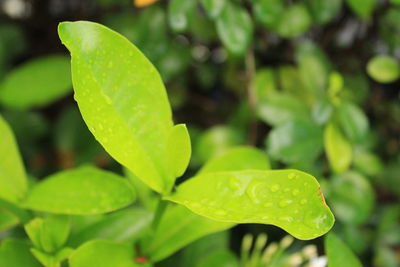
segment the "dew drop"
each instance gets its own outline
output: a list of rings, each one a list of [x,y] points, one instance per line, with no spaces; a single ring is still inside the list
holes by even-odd
[[[273,184],[275,185],[272,185],[270,189],[272,193],[273,192],[277,192],[280,188],[281,187],[277,184]]]
[[[300,190],[299,189],[295,189],[292,191],[292,195],[295,196],[299,194],[300,192]]]
[[[279,207],[281,207],[281,208],[285,207],[289,205],[294,201],[291,200],[283,200],[279,202]]]
[[[311,210],[307,212],[304,219],[304,223],[308,226],[312,228],[321,229],[326,229],[330,227],[331,221],[329,220],[329,216],[322,210]]]
[[[261,201],[266,198],[266,187],[265,183],[255,180],[253,180],[248,186],[246,190],[246,193],[250,199],[254,204],[260,204]]]
[[[228,185],[231,190],[236,191],[240,191],[238,190],[242,189],[242,185],[240,181],[240,180],[236,179],[238,178],[231,177],[229,180]]]
[[[308,202],[307,199],[302,199],[300,202],[301,205],[304,205]]]
[[[293,220],[293,217],[289,216],[285,217],[281,217],[279,218],[281,221],[290,222],[288,223],[293,222],[294,218]]]
[[[292,179],[296,178],[297,174],[296,176],[296,173],[291,173],[288,175],[288,179]]]

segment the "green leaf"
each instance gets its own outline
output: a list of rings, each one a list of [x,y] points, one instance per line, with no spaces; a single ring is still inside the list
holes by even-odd
[[[321,153],[323,146],[323,137],[321,128],[318,125],[311,121],[305,120],[294,120],[274,128],[269,134],[266,141],[269,155],[274,158],[282,161],[286,163],[294,163],[304,161],[312,161]]]
[[[185,30],[187,28],[188,24],[189,17],[189,12],[195,9],[197,3],[196,1],[178,0],[173,0],[169,2],[168,7],[168,17],[169,23],[172,29],[176,32],[181,32]]]
[[[70,256],[69,261],[69,267],[86,267],[90,266],[103,267],[108,267],[112,266],[119,267],[130,267],[141,266],[134,262],[134,249],[127,245],[118,243],[112,241],[98,240],[93,240],[82,245]]]
[[[19,218],[11,212],[1,207],[0,208],[0,233],[2,230],[6,230],[15,226],[19,224]]]
[[[200,262],[196,264],[196,267],[207,267],[211,266],[226,267],[238,267],[239,263],[237,258],[233,252],[229,250],[219,250],[221,251],[216,251],[204,256],[204,257]]]
[[[254,9],[254,15],[257,20],[269,27],[275,30],[276,30],[276,28],[280,18],[284,12],[285,8],[285,6],[281,0],[260,0],[258,1],[254,1],[253,7]]]
[[[366,115],[359,107],[349,102],[341,102],[338,106],[336,110],[336,114],[338,118],[341,127],[346,136],[350,140],[355,143],[363,141],[368,133],[369,127],[368,117]]]
[[[400,65],[395,58],[389,56],[383,55],[378,55],[369,60],[367,67],[367,71],[370,76],[375,80],[381,83],[389,83],[393,82],[398,79],[399,79],[400,75]]]
[[[355,172],[348,172],[332,177],[329,187],[330,191],[329,198],[332,208],[337,218],[346,223],[351,224],[361,224],[367,221],[374,207],[375,197],[374,191],[368,180],[363,176]]]
[[[342,7],[342,0],[306,0],[306,4],[307,4],[309,8],[313,18],[316,23],[321,24],[325,24],[329,22],[335,18],[338,14]]]
[[[270,169],[270,164],[267,155],[263,152],[255,148],[251,147],[237,147],[231,149],[220,155],[208,161],[200,170],[198,174],[210,173],[211,172],[230,171],[247,170],[251,169],[256,170],[266,170]]]
[[[67,248],[63,248],[60,250],[54,255],[47,254],[37,249],[33,248],[30,250],[35,257],[45,266],[60,266],[60,262],[61,262],[67,258],[73,251],[73,249],[71,248],[65,247]]]
[[[347,245],[334,234],[330,232],[325,238],[324,242],[326,251],[328,258],[328,267],[361,267],[363,266],[354,254]]]
[[[27,182],[24,168],[21,157],[18,150],[17,144],[12,131],[5,120],[0,116],[0,197],[11,202],[16,203],[23,199],[26,193],[27,189]]]
[[[256,91],[257,97],[257,102],[263,102],[268,101],[269,96],[272,94],[276,93],[277,89],[274,70],[269,68],[261,68],[263,69],[258,70],[254,79],[254,86]]]
[[[135,194],[127,181],[112,173],[91,167],[83,167],[73,170],[62,171],[47,178],[33,187],[27,198],[25,204],[26,208],[46,212],[64,214],[96,214],[108,212],[122,208],[132,203],[135,199]]]
[[[214,19],[218,17],[223,9],[224,9],[226,2],[226,0],[201,0],[201,3],[207,14],[210,18]]]
[[[1,242],[0,251],[0,266],[5,267],[40,267],[41,265],[34,257],[29,250],[29,246],[28,243],[20,240],[7,239]]]
[[[324,130],[324,144],[325,150],[329,163],[331,167],[334,172],[339,173],[346,171],[350,166],[352,162],[352,147],[349,142],[341,132],[339,128],[333,123],[329,123]]]
[[[312,23],[312,19],[307,9],[303,3],[296,3],[286,8],[280,18],[279,22],[277,26],[276,31],[279,35],[285,38],[292,38],[304,34],[310,27]]]
[[[330,210],[326,205],[318,183],[314,177],[303,172],[295,170],[276,170],[270,171],[248,170],[244,171],[206,173],[192,178],[178,186],[176,193],[166,197],[165,199],[184,205],[197,214],[219,221],[242,223],[252,223],[273,224],[285,230],[297,238],[302,239],[311,239],[324,234],[331,228],[334,222],[334,218]]]
[[[129,209],[118,211],[108,215],[103,219],[86,227],[72,235],[68,243],[75,247],[87,241],[94,239],[104,239],[122,242],[131,242],[138,238],[146,228],[148,228],[152,218],[152,214],[150,212],[140,208],[135,208],[133,209]]]
[[[14,69],[11,73],[7,75],[4,81],[0,86],[0,103],[9,108],[24,110],[35,107],[41,107],[51,103],[63,97],[71,91],[70,64],[68,57],[63,55],[52,55],[32,60]]]
[[[221,13],[217,19],[217,32],[222,42],[227,49],[231,52],[236,55],[243,55],[245,52],[252,38],[253,31],[253,27],[251,18],[246,9],[245,9],[240,6],[235,4],[228,1],[225,6]]]
[[[174,205],[168,207],[161,220],[159,225],[156,230],[152,239],[145,243],[143,247],[145,254],[150,256],[152,262],[156,262],[165,258],[194,241],[203,236],[230,228],[234,226],[234,223],[215,221],[196,214],[187,209],[187,208],[180,205]]]
[[[348,5],[356,15],[363,19],[366,19],[370,17],[377,3],[377,1],[375,0],[346,0]]]
[[[191,154],[191,146],[190,137],[187,129],[185,124],[180,124],[174,126],[171,131],[167,140],[168,164],[173,179],[172,180],[170,186],[172,185],[176,178],[182,176],[186,169],[189,163]]]
[[[93,134],[111,156],[129,169],[149,186],[159,193],[166,189],[166,141],[172,124],[171,111],[165,89],[161,79],[155,68],[141,52],[125,38],[113,31],[101,25],[90,22],[80,21],[78,22],[64,22],[59,25],[59,35],[62,41],[70,51],[72,56],[72,71],[75,96],[84,120]]]
[[[31,221],[25,225],[25,230],[35,247],[42,251],[49,253],[53,253],[62,247],[66,241],[69,235],[70,227],[69,218],[65,216],[57,215],[51,215],[45,218],[36,218]]]

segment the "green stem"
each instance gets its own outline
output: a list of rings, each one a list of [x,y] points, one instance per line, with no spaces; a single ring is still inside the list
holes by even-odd
[[[165,211],[168,204],[168,201],[166,201],[162,200],[162,197],[160,196],[155,212],[152,223],[152,225],[151,225],[154,232],[156,230],[158,226]]]

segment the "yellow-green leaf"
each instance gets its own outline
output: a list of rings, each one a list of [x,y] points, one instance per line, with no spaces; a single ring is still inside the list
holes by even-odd
[[[338,127],[333,123],[329,123],[326,127],[324,131],[324,144],[327,157],[329,161],[331,167],[334,172],[339,173],[346,171],[350,166],[352,162],[352,148],[351,144],[342,133]]]

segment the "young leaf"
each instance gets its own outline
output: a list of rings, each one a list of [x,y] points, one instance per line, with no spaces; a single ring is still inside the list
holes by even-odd
[[[338,106],[336,112],[341,127],[346,136],[353,142],[361,142],[365,138],[367,134],[369,129],[369,125],[368,118],[361,108],[349,102],[341,102]]]
[[[161,79],[155,68],[137,48],[121,35],[99,24],[83,21],[76,22],[64,22],[59,25],[59,35],[62,41],[70,51],[72,56],[72,72],[75,97],[83,117],[86,123],[93,134],[111,156],[129,169],[155,191],[161,192],[165,190],[166,164],[166,141],[172,124],[171,111],[165,89]]]
[[[27,190],[27,182],[24,168],[18,149],[16,141],[10,128],[5,120],[0,116],[0,185],[0,197],[11,202],[16,203],[24,197]]]
[[[44,106],[61,98],[71,91],[70,64],[67,56],[61,55],[54,55],[40,58],[28,62],[12,71],[0,86],[0,103],[10,108],[23,110],[31,108]]]
[[[86,267],[90,266],[103,267],[119,266],[124,267],[129,267],[142,266],[135,263],[134,260],[134,249],[127,245],[118,243],[112,241],[98,240],[93,240],[82,245],[70,256],[69,261],[69,267]]]
[[[0,208],[0,231],[9,229],[16,225],[20,222],[18,217],[9,211],[1,207]]]
[[[144,253],[150,256],[152,262],[157,262],[167,257],[197,239],[201,237],[215,232],[220,231],[233,227],[234,223],[215,221],[196,214],[192,212],[185,207],[180,205],[169,206],[162,218],[152,239],[145,243],[143,247]]]
[[[280,227],[299,239],[311,239],[324,234],[331,228],[334,222],[334,217],[325,202],[318,183],[314,177],[303,172],[295,170],[276,170],[270,171],[249,170],[245,171],[219,172],[201,174],[179,185],[176,192],[165,199],[184,205],[197,214],[219,221],[242,223],[255,223],[272,224]]]
[[[62,214],[96,214],[103,213],[119,209],[132,203],[135,198],[135,194],[127,181],[112,173],[91,167],[82,167],[74,170],[62,171],[47,178],[33,187],[24,204],[26,208],[46,212]]]
[[[169,171],[173,179],[169,182],[172,183],[168,186],[171,186],[175,180],[175,178],[182,176],[186,169],[189,163],[191,154],[191,146],[190,137],[186,125],[182,124],[174,126],[171,131],[167,140],[167,153]]]
[[[382,83],[389,83],[394,81],[400,78],[400,63],[397,62],[396,59],[389,56],[382,55],[378,55],[373,58],[368,62],[367,67],[367,71],[370,76],[375,80]]]
[[[325,238],[325,248],[328,258],[328,267],[361,267],[363,266],[354,254],[347,245],[334,234],[330,232]]]
[[[202,174],[211,172],[230,171],[246,170],[251,169],[266,170],[270,169],[270,164],[267,155],[263,152],[255,148],[242,146],[244,147],[239,147],[233,148],[222,154],[208,161],[200,170],[197,174]]]
[[[236,55],[243,55],[245,52],[251,40],[253,31],[253,27],[251,18],[246,9],[245,9],[240,6],[235,4],[228,1],[222,11],[217,20],[217,31],[220,38],[225,47],[231,52]]]
[[[347,0],[347,4],[352,10],[355,14],[363,19],[366,19],[370,17],[376,5],[377,1],[375,0]]]
[[[352,160],[352,147],[349,142],[341,132],[339,128],[332,122],[325,127],[324,132],[324,141],[325,151],[331,167],[334,172],[339,173],[346,171],[350,167]]]
[[[7,239],[1,242],[0,251],[0,266],[5,267],[41,267],[41,265],[34,257],[29,250],[30,248],[27,242],[11,239]]]

